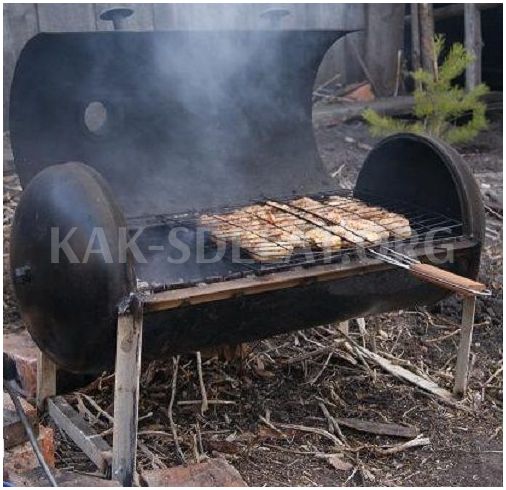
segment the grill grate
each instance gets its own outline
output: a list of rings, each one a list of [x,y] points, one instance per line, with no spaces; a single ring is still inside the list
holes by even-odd
[[[304,196],[287,196],[271,201],[267,198],[250,203],[250,205],[271,203],[273,209],[299,197],[308,197],[319,202],[320,206],[313,208],[310,212],[297,210],[281,224],[274,224],[280,231],[290,233],[290,227],[305,221],[325,230],[331,223],[323,217],[330,210],[337,210],[352,217],[369,219],[374,222],[374,215],[378,212],[375,206],[407,218],[411,229],[411,234],[408,238],[396,235],[396,227],[390,227],[390,238],[379,243],[347,244],[338,249],[317,250],[313,249],[299,249],[277,261],[260,262],[254,253],[241,251],[241,263],[238,271],[237,264],[237,257],[233,256],[231,248],[227,248],[223,260],[235,263],[234,273],[199,278],[198,282],[209,283],[227,280],[254,274],[261,275],[285,270],[296,267],[308,267],[319,264],[339,263],[344,260],[360,260],[370,250],[393,249],[402,253],[409,249],[424,244],[434,247],[444,245],[450,246],[462,237],[462,223],[443,214],[420,208],[412,204],[362,193],[359,199],[350,192],[341,190]],[[238,227],[262,238],[266,243],[256,250],[261,254],[283,247],[290,249],[290,244],[274,238],[265,232],[267,221],[260,219],[246,210],[251,216],[252,221],[247,223],[238,223],[230,220],[229,215],[246,207],[242,205],[174,215],[158,215],[133,217],[129,221],[129,227],[133,229],[143,227],[158,226],[181,227],[189,229],[203,228],[200,222],[203,215],[214,215],[232,229]],[[176,283],[165,284],[158,289],[168,289],[193,285],[183,280]],[[204,246],[211,251],[217,247],[208,234]],[[357,202],[370,206],[359,212],[354,212]],[[334,196],[343,198],[332,204],[324,201]]]

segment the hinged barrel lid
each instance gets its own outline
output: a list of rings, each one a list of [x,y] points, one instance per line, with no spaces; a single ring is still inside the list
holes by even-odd
[[[278,194],[317,192],[329,182],[317,152],[311,124],[312,87],[318,67],[325,52],[345,31],[168,31],[164,32],[107,32],[38,34],[26,45],[17,64],[11,95],[10,128],[16,167],[24,187],[44,167],[69,161],[79,161],[94,167],[108,182],[126,216],[177,212],[242,202]]]

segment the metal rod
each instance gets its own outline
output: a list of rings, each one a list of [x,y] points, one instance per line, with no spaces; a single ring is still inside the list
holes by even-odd
[[[325,221],[329,223],[334,223],[325,217],[313,212],[315,210],[308,210],[289,203],[285,204],[281,204],[274,201],[267,201],[266,204],[284,210],[309,222],[335,235],[339,235],[327,226],[321,225],[318,221]],[[391,264],[405,269],[410,270],[410,265],[416,265],[415,261],[405,254],[394,252],[398,259],[394,259],[377,252],[375,254],[379,259]],[[468,287],[459,286],[460,291],[466,291],[474,295],[480,295],[487,296],[491,294],[489,290],[478,291]],[[342,228],[362,238],[363,241],[373,245],[374,243],[350,229],[340,224]],[[446,285],[450,289],[455,289],[455,284],[447,280],[439,279],[439,281],[442,285]],[[368,249],[359,243],[355,243],[355,247],[361,249],[366,253],[371,253],[371,249]],[[313,215],[316,219],[307,218],[307,215]],[[348,211],[352,214],[354,214],[360,217],[359,213]],[[291,208],[297,210],[292,212]]]

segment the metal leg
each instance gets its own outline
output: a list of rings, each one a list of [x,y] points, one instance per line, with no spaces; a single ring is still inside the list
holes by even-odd
[[[48,398],[56,395],[56,367],[52,360],[48,358],[46,354],[39,350],[37,357],[37,380],[36,401],[37,407],[40,412],[43,412],[45,408],[45,403]]]
[[[456,370],[455,375],[454,394],[458,396],[463,396],[466,394],[469,371],[469,359],[474,323],[476,298],[473,296],[465,296],[463,302],[463,310],[461,328],[460,339],[457,356]]]
[[[120,312],[118,319],[115,380],[113,444],[112,475],[122,486],[132,486],[134,480],[136,461],[139,389],[139,381],[141,362],[142,324],[143,319],[142,306],[134,296],[128,307],[128,311]]]

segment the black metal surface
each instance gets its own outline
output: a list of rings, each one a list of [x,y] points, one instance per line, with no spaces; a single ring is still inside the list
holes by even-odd
[[[18,64],[11,93],[11,134],[16,166],[25,189],[15,215],[11,243],[11,264],[16,293],[30,332],[40,348],[62,367],[75,372],[98,372],[113,365],[117,305],[136,287],[130,263],[118,264],[118,229],[134,216],[150,216],[162,226],[152,227],[142,237],[146,252],[158,233],[170,227],[175,213],[223,207],[262,199],[336,191],[317,154],[311,123],[311,95],[314,76],[326,48],[345,32],[287,31],[241,32],[172,32],[152,33],[90,33],[38,35],[27,44]],[[434,302],[449,293],[419,281],[403,270],[391,269],[326,282],[146,315],[143,343],[146,354],[156,357],[226,342],[244,341],[333,321]],[[471,173],[455,152],[435,140],[402,134],[380,143],[367,158],[354,191],[357,196],[379,196],[383,202],[402,202],[463,225],[460,233],[476,240],[453,262],[441,266],[470,278],[476,276],[485,224],[482,203]],[[225,261],[200,266],[193,258],[180,265],[168,264],[164,255],[152,252],[147,265],[135,264],[138,279],[164,282],[241,277],[245,272],[242,266]],[[75,225],[80,231],[69,241],[81,255],[89,244],[92,230],[103,227],[114,263],[104,263],[104,255],[93,255],[86,264],[50,263],[50,227],[59,227],[61,238]],[[93,134],[84,123],[84,112],[89,102],[102,102],[108,118]],[[87,164],[56,164],[76,159]],[[191,227],[185,239],[193,240]]]
[[[146,357],[154,359],[216,345],[250,341],[292,331],[379,313],[435,303],[448,295],[447,291],[419,281],[403,269],[394,268],[387,271],[373,272],[332,281],[249,296],[242,296],[228,300],[182,308],[146,315],[144,322],[143,353]],[[469,249],[453,264],[445,264],[445,268],[453,272],[467,274],[467,258],[475,249]]]
[[[311,124],[311,98],[313,82],[321,59],[329,46],[347,32],[343,31],[283,31],[112,32],[39,34],[27,43],[17,64],[11,93],[10,124],[15,165],[24,187],[43,167],[68,161],[81,161],[98,170],[110,185],[125,215],[175,212],[229,204],[293,191],[299,193],[317,192],[330,183],[317,152]],[[107,121],[98,133],[91,133],[84,122],[84,112],[91,102],[101,102],[107,111]]]
[[[14,287],[22,315],[35,343],[59,365],[75,372],[87,372],[91,366],[98,367],[107,365],[114,350],[117,306],[121,299],[136,287],[131,263],[121,263],[119,259],[118,228],[125,225],[122,215],[102,178],[92,168],[76,163],[49,167],[38,174],[25,189],[15,214],[11,235],[11,247],[10,256]],[[58,231],[59,243],[76,227],[68,242],[79,263],[71,263],[63,249],[57,249],[58,262],[51,257],[51,230],[54,226]],[[93,230],[102,229],[113,261],[107,264],[107,255],[91,252],[87,261],[83,263],[88,247],[99,251],[101,247],[100,237],[91,241]],[[27,267],[31,270],[30,279],[21,282],[16,280],[17,270]]]
[[[366,196],[372,192],[387,200],[391,199],[407,201],[416,206],[439,213],[462,222],[462,233],[476,239],[480,244],[474,254],[466,277],[476,278],[479,270],[480,253],[485,231],[485,212],[479,188],[470,170],[456,150],[441,141],[429,137],[410,134],[399,134],[384,139],[372,150],[366,159],[359,175],[354,191],[357,197]]]

